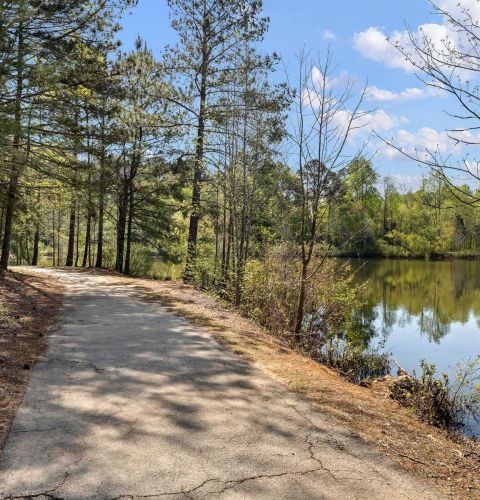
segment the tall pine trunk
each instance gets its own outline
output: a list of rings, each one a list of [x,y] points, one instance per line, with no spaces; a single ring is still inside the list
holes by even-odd
[[[131,255],[132,233],[132,229],[134,213],[134,186],[132,182],[130,187],[129,208],[128,218],[127,237],[127,242],[125,262],[125,266],[124,273],[130,276],[131,272]]]
[[[32,266],[37,266],[38,264],[39,249],[40,229],[38,225],[37,224],[35,231],[34,237],[33,252],[31,263]]]
[[[89,171],[88,180],[88,198],[86,230],[84,250],[82,262],[82,267],[87,267],[87,257],[89,262],[89,267],[91,259],[90,257],[91,235],[92,206],[91,180],[91,175]]]
[[[127,220],[129,190],[129,186],[127,180],[124,180],[121,192],[119,194],[119,203],[116,240],[116,259],[115,270],[119,272],[123,272],[124,260],[125,235]]]
[[[67,253],[65,265],[68,267],[72,267],[73,265],[75,244],[75,238],[76,216],[76,202],[74,199],[72,202],[70,214],[68,240]]]
[[[53,210],[52,215],[52,266],[56,268],[56,231],[55,214],[55,210]]]
[[[80,231],[80,225],[81,227],[80,220],[80,207],[78,203],[77,208],[76,216],[77,222],[76,227],[75,248],[75,267],[78,267],[79,255],[79,251]]]
[[[25,56],[24,33],[24,25],[22,13],[24,5],[22,1],[20,9],[20,20],[18,28],[17,69],[16,87],[14,120],[15,130],[13,141],[13,147],[10,178],[7,191],[4,230],[2,245],[2,251],[0,259],[0,272],[7,271],[12,237],[13,222],[20,174],[21,163],[20,152],[21,146],[22,110],[21,106],[24,86],[24,60]]]
[[[100,166],[99,199],[98,222],[97,245],[97,250],[95,264],[96,268],[103,268],[103,252],[104,222],[105,200],[105,183],[106,171],[105,159],[106,161],[105,152],[105,139],[104,135],[105,127],[105,117],[102,115],[101,138],[101,151]]]
[[[197,132],[192,193],[192,199],[191,212],[189,224],[188,240],[186,264],[184,274],[184,282],[192,282],[194,279],[194,272],[197,253],[198,229],[200,217],[201,189],[202,176],[204,153],[205,127],[206,118],[208,62],[207,49],[204,42],[202,50],[203,60],[201,76],[200,93],[200,107],[197,125]]]

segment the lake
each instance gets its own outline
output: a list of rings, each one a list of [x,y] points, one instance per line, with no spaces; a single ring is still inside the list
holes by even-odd
[[[367,283],[364,297],[365,303],[355,314],[355,332],[366,345],[375,346],[382,344],[400,366],[410,372],[420,373],[420,363],[422,359],[437,366],[438,372],[453,375],[457,364],[477,356],[480,352],[480,261],[459,260],[437,261],[370,259],[351,259],[351,268],[356,271],[356,283]],[[470,421],[466,430],[480,436],[480,427]]]
[[[356,281],[360,283],[366,282],[365,304],[356,314],[356,320],[365,342],[371,345],[383,341],[387,350],[391,352],[395,361],[407,371],[419,370],[422,358],[436,365],[439,371],[452,374],[457,363],[480,354],[480,261],[457,260],[439,261],[370,259],[351,259],[351,267],[357,272]]]

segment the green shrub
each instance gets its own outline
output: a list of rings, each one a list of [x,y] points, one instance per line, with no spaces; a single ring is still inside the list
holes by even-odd
[[[449,430],[458,430],[465,426],[470,419],[480,423],[480,355],[476,358],[458,366],[454,381],[446,373],[438,377],[435,365],[422,361],[421,366],[422,372],[420,376],[405,375],[396,380],[391,387],[391,396],[404,406],[410,408],[422,420],[431,425]]]
[[[287,246],[279,246],[269,252],[263,261],[250,262],[247,267],[244,281],[242,310],[248,315],[273,332],[290,339],[297,311],[300,279],[300,264],[292,249]],[[354,307],[358,306],[363,286],[353,286],[352,277],[349,267],[339,267],[333,258],[322,262],[318,261],[313,263],[311,268],[316,269],[319,265],[317,272],[312,274],[307,284],[304,319],[301,335],[302,339],[301,348],[308,351],[317,349],[318,345],[323,345],[329,340],[342,333]]]
[[[137,277],[144,277],[148,275],[152,267],[153,262],[153,258],[152,254],[150,250],[144,246],[138,243],[134,243],[131,245],[130,264],[130,275]]]
[[[365,348],[351,343],[344,339],[336,338],[319,348],[313,357],[318,361],[334,369],[353,382],[360,383],[366,379],[382,377],[390,373],[391,369],[391,360],[390,353],[382,352],[380,348]]]
[[[115,268],[116,258],[116,250],[113,246],[109,245],[104,245],[103,250],[103,267],[106,269],[112,270]]]

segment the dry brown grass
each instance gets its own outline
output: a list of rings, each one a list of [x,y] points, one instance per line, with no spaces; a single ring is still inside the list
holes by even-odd
[[[31,370],[36,362],[45,350],[47,345],[47,335],[51,328],[56,322],[61,300],[62,288],[55,279],[49,277],[15,272],[7,274],[0,278],[0,451],[8,433],[14,416],[19,405],[28,382]]]

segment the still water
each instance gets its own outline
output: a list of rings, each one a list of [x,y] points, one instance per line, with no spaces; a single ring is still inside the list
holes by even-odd
[[[397,363],[408,371],[420,372],[420,360],[425,360],[436,365],[439,372],[453,374],[458,363],[480,355],[480,261],[457,260],[445,261],[419,261],[377,259],[361,260],[351,260],[352,269],[357,270],[356,282],[367,282],[365,294],[365,304],[356,314],[356,328],[365,344],[375,345],[382,341]]]

